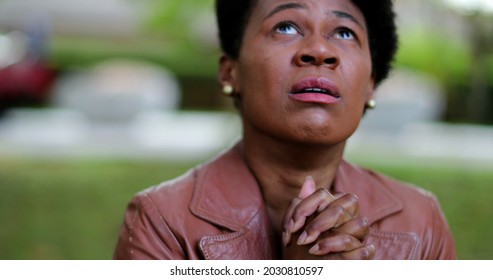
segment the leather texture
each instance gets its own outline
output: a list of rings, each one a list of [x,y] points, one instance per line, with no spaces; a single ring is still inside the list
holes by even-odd
[[[179,178],[148,189],[137,194],[128,205],[114,254],[114,259],[180,259],[243,260],[280,259],[280,241],[274,234],[257,181],[247,166],[238,150],[235,146],[210,162],[195,168]],[[399,182],[377,173],[355,166],[343,161],[340,166],[336,175],[334,186],[336,192],[355,194],[359,199],[361,215],[366,216],[371,224],[369,236],[364,243],[376,245],[375,259],[386,260],[443,259],[456,259],[453,238],[436,198],[430,193],[414,186]]]

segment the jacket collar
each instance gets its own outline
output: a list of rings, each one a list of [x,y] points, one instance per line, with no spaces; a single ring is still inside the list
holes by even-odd
[[[232,149],[219,156],[219,158],[206,165],[205,169],[200,167],[197,176],[196,186],[190,207],[190,210],[196,215],[201,218],[219,226],[226,228],[232,231],[238,231],[245,227],[248,222],[259,212],[263,203],[261,193],[257,181],[247,166],[236,146]]]
[[[372,225],[378,221],[403,209],[403,202],[398,196],[394,194],[388,182],[390,179],[374,172],[351,165],[347,162],[343,161],[340,165],[336,175],[334,187],[333,191],[343,193],[351,193],[356,195],[359,199],[361,215],[367,217]]]

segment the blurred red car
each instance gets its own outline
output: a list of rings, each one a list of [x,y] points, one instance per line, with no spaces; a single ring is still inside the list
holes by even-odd
[[[2,111],[12,107],[30,105],[41,105],[47,100],[50,90],[56,76],[56,71],[52,69],[42,62],[38,61],[24,60],[20,62],[0,69],[0,111]]]

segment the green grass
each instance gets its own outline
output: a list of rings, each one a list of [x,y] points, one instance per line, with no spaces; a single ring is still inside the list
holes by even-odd
[[[493,259],[493,213],[493,167],[489,165],[469,165],[465,162],[450,161],[438,164],[431,162],[397,163],[369,163],[363,164],[388,175],[411,183],[433,192],[438,198],[448,221],[455,240],[459,259]]]
[[[10,160],[0,159],[0,219],[2,224],[0,228],[0,259],[110,259],[126,205],[135,192],[180,174],[192,164],[179,164],[115,161],[54,161],[26,160]]]
[[[111,160],[98,161],[94,160],[45,160],[2,158],[0,162],[0,259],[110,259],[126,205],[134,193],[142,189],[178,175],[197,163],[181,163]],[[493,192],[490,187],[493,180],[493,169],[463,168],[459,166],[435,166],[419,164],[410,164],[371,163],[366,165],[394,177],[414,183],[435,193],[439,198],[456,240],[459,258],[464,259],[493,259],[493,222]]]

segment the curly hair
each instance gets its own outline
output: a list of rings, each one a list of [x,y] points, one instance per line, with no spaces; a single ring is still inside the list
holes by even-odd
[[[395,14],[393,10],[393,4],[392,0],[351,0],[353,4],[359,8],[365,17],[370,45],[372,64],[372,69],[376,86],[387,77],[391,69],[393,60],[398,46],[398,39],[395,21]],[[246,26],[251,15],[252,11],[258,0],[216,0],[216,14],[219,33],[219,38],[222,51],[227,55],[235,59],[238,58]]]

